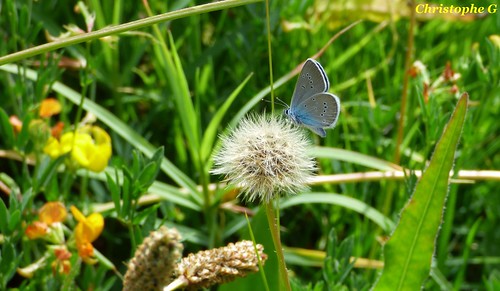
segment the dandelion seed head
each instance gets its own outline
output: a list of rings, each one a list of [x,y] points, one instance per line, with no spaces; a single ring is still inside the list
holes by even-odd
[[[267,202],[282,194],[296,194],[308,189],[307,184],[315,168],[314,160],[306,154],[306,149],[310,144],[301,129],[279,117],[278,116],[251,116],[242,120],[239,125],[227,136],[222,138],[222,145],[220,150],[214,157],[215,166],[211,173],[225,175],[227,181],[241,187],[245,200],[252,201],[257,200]]]

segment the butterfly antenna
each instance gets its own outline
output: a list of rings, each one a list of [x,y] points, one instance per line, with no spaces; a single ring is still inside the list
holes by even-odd
[[[288,108],[289,107],[287,103],[277,97],[275,97],[278,102],[278,104],[282,105],[283,106]]]
[[[277,97],[275,97],[275,102],[285,107],[289,107],[288,104]],[[263,98],[264,99],[260,99],[265,102],[271,103],[271,101]]]

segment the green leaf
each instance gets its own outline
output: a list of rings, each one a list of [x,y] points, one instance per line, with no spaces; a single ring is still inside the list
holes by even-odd
[[[22,256],[17,256],[16,251],[14,246],[10,241],[1,245],[0,256],[0,262],[2,262],[0,265],[0,289],[5,290],[7,289],[5,287],[9,281],[14,275],[17,267]]]
[[[454,112],[447,125],[441,138],[437,144],[429,165],[416,187],[413,195],[403,211],[397,228],[384,248],[384,270],[374,290],[420,290],[423,283],[430,275],[432,257],[434,252],[436,239],[442,219],[446,197],[448,192],[449,176],[453,166],[455,152],[463,127],[467,110],[468,100],[468,94],[464,93],[461,97]]]
[[[47,157],[39,164],[41,165],[37,179],[35,179],[33,189],[34,187],[34,192],[38,192],[39,190],[43,190],[48,184],[51,180],[56,174],[60,165],[63,163],[67,156],[66,154],[60,156],[53,160]]]
[[[158,172],[158,166],[156,163],[152,162],[146,165],[140,172],[137,178],[137,185],[139,189],[138,189],[141,193],[147,190],[149,187],[154,181]],[[138,199],[140,197],[134,197],[134,199]]]
[[[346,239],[339,243],[334,229],[332,228],[329,234],[328,238],[327,255],[324,261],[323,277],[327,284],[329,290],[339,290],[343,289],[347,290],[347,287],[343,285],[343,283],[354,266],[354,263],[350,259],[353,253],[354,241],[352,236],[347,237]]]
[[[190,200],[186,192],[182,190],[165,183],[161,182],[155,181],[149,189],[150,192],[156,194],[164,200],[178,205],[183,206],[196,211],[201,211],[202,209],[200,205]]]
[[[124,174],[128,173],[128,171],[124,168],[123,170],[124,176],[122,177],[124,177],[122,185],[122,200],[123,204],[121,208],[122,208],[122,215],[126,217],[129,213],[131,207],[132,201],[132,197],[131,199],[133,188],[131,182],[130,176]]]
[[[139,187],[139,192],[145,192],[151,185],[155,180],[158,174],[160,168],[161,162],[162,156],[163,158],[164,148],[160,147],[154,154],[150,160],[150,162],[144,166],[138,175],[137,179]]]
[[[125,174],[129,173],[129,176],[132,181],[135,179],[131,178],[136,176],[136,175],[140,170],[140,168],[144,166],[144,160],[142,155],[138,151],[134,150],[132,152],[133,159],[132,160],[132,164],[129,170],[128,167],[124,167],[124,170]]]
[[[11,213],[10,218],[8,224],[8,228],[10,233],[14,232],[15,230],[20,228],[21,214],[20,210],[18,208]]]
[[[9,219],[9,215],[8,210],[2,199],[0,199],[0,232],[3,234],[5,234],[7,230]]]
[[[24,211],[29,203],[32,202],[32,201],[34,197],[35,196],[32,188],[30,188],[23,191],[22,196],[21,206],[20,206],[21,211]]]
[[[116,213],[120,216],[121,212],[120,189],[117,184],[112,178],[110,174],[106,173],[106,179],[108,188],[111,193],[111,195],[115,208]],[[116,176],[118,182],[118,176],[115,172],[115,178]]]
[[[142,225],[144,220],[149,216],[154,213],[159,208],[160,204],[156,204],[152,206],[147,208],[146,209],[135,214],[134,218],[133,219],[133,224],[140,225],[138,224]]]
[[[331,204],[338,205],[357,212],[364,215],[382,228],[387,232],[393,229],[394,223],[377,210],[363,202],[354,198],[342,195],[331,193],[321,193],[315,192],[313,193],[305,193],[285,199],[280,201],[280,207],[281,209],[300,204],[318,203],[325,204]]]
[[[7,114],[3,109],[4,108],[0,108],[0,136],[1,136],[6,148],[12,148],[14,144],[14,131],[11,124],[10,123],[9,118]]]
[[[356,152],[342,149],[322,147],[318,146],[314,146],[309,150],[308,154],[315,157],[320,158],[325,158],[338,160],[360,165],[380,170],[390,171],[399,170],[403,169],[399,166],[389,162]]]
[[[179,112],[182,127],[185,135],[189,142],[187,143],[195,159],[194,164],[196,164],[199,157],[197,155],[199,150],[200,144],[199,140],[201,131],[199,127],[199,116],[196,112],[190,92],[186,76],[176,49],[175,42],[170,32],[168,35],[170,47],[168,52],[165,45],[163,52],[164,53],[164,57],[167,61],[165,69],[167,69],[167,73],[173,92],[173,98],[176,103],[176,107]],[[161,35],[155,35],[159,38]]]
[[[153,162],[158,163],[156,164],[161,164],[162,159],[164,156],[164,147],[162,146],[155,151],[150,160]]]
[[[469,258],[472,249],[475,248],[471,245],[474,243],[476,236],[479,227],[484,220],[480,217],[475,222],[469,230],[466,239],[464,251],[463,256],[462,254],[463,263],[460,267],[454,282],[453,290],[460,290],[466,286],[463,286],[465,279],[465,275],[469,266],[467,262]]]

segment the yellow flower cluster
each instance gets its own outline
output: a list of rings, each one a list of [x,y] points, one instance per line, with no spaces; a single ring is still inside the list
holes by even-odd
[[[35,239],[42,238],[52,243],[45,254],[37,261],[23,268],[18,268],[17,273],[26,278],[31,278],[35,272],[46,264],[50,257],[50,253],[55,254],[55,259],[52,263],[53,269],[63,273],[68,274],[71,268],[70,261],[72,254],[68,249],[67,245],[73,246],[72,242],[67,244],[64,237],[62,223],[67,218],[67,212],[65,206],[60,202],[48,202],[39,210],[39,218],[26,227],[25,232],[26,236],[30,239]],[[93,213],[88,216],[86,216],[74,206],[71,206],[71,211],[76,221],[78,222],[74,230],[74,241],[78,254],[85,263],[92,264],[98,262],[94,256],[94,248],[92,244],[99,236],[102,232],[104,227],[104,217],[99,213]]]
[[[91,264],[95,262],[92,258],[94,249],[91,243],[97,239],[102,232],[104,225],[104,221],[103,216],[99,213],[93,213],[86,217],[75,207],[71,205],[71,211],[74,217],[78,222],[78,223],[75,229],[75,236],[76,246],[78,250],[79,256],[87,263]]]
[[[107,132],[96,126],[85,126],[74,132],[67,132],[63,134],[59,140],[51,136],[44,148],[44,152],[54,159],[65,154],[70,153],[70,161],[79,166],[94,172],[100,172],[105,169],[112,154],[111,143],[111,139]]]

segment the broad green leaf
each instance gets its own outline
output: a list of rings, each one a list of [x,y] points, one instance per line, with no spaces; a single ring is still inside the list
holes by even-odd
[[[268,259],[265,261],[264,268],[267,280],[267,284],[272,291],[279,290],[279,279],[277,258],[271,236],[269,233],[269,227],[263,205],[262,210],[258,212],[252,217],[251,222],[252,228],[255,238],[255,242],[264,245],[264,253],[268,254]],[[242,291],[248,291],[265,290],[265,284],[262,279],[260,274],[254,273],[244,278],[239,278],[236,280],[219,286],[217,290],[224,291],[231,291],[235,290]],[[242,237],[244,239],[252,239],[246,229]],[[246,219],[244,217],[245,223],[246,225]]]
[[[455,152],[463,127],[467,110],[468,100],[468,94],[464,93],[461,97],[453,114],[436,146],[429,165],[419,181],[411,198],[403,210],[398,226],[390,239],[384,247],[384,270],[374,289],[375,290],[420,290],[423,283],[429,276],[431,268],[431,262],[435,247],[435,242],[442,219],[451,171],[453,166]]]

